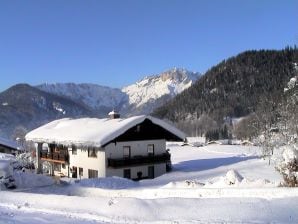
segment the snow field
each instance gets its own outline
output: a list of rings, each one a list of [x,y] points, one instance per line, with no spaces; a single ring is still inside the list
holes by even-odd
[[[238,146],[210,145],[203,147],[180,146],[169,142],[168,147],[172,153],[173,171],[152,180],[144,180],[137,182],[116,177],[108,178],[84,180],[78,183],[67,179],[60,184],[43,187],[33,187],[25,189],[20,189],[16,192],[6,191],[0,191],[0,223],[57,223],[166,223],[268,223],[298,223],[298,189],[277,187],[282,180],[280,174],[266,161],[259,158],[260,148],[249,146]]]
[[[25,217],[30,218],[31,223],[39,223],[35,220],[36,214],[48,215],[52,222],[48,223],[54,223],[56,218],[61,220],[61,215],[65,219],[81,220],[81,222],[94,221],[102,223],[266,223],[270,222],[275,223],[297,223],[298,219],[296,213],[298,206],[296,201],[298,197],[289,199],[285,198],[273,199],[269,200],[260,198],[204,198],[200,199],[184,198],[170,198],[156,199],[152,200],[135,198],[85,197],[53,195],[41,195],[35,194],[17,193],[18,197],[17,199],[12,191],[4,195],[2,191],[0,195],[6,203],[0,202],[0,209],[10,210],[12,214],[23,212]],[[14,215],[10,218],[13,219]]]

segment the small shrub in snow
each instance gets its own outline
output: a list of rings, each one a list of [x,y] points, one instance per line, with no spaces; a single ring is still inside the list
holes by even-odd
[[[298,151],[292,146],[288,145],[283,147],[282,161],[278,164],[277,169],[283,176],[284,182],[282,185],[282,186],[293,187],[297,187],[298,185]]]
[[[201,183],[195,180],[185,180],[185,185],[186,183],[187,187],[194,187],[192,188],[196,187],[200,187],[206,185],[203,183]]]

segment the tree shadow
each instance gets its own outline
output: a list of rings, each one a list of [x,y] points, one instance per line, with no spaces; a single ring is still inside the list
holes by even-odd
[[[205,159],[201,159],[185,161],[173,165],[173,171],[188,172],[201,171],[218,168],[218,167],[223,166],[231,165],[237,163],[249,160],[258,158],[258,156],[247,156],[243,157],[239,156],[235,156],[233,157],[217,158]]]

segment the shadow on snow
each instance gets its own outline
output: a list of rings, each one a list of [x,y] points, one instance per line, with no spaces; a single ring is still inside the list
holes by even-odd
[[[217,158],[205,159],[201,159],[185,161],[173,165],[173,171],[187,172],[202,171],[217,168],[221,166],[225,166],[249,160],[259,158],[256,156],[248,156],[242,157],[236,156],[234,157]]]

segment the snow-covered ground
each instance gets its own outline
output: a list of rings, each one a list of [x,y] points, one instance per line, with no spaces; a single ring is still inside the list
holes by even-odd
[[[0,223],[150,223],[298,223],[298,188],[282,188],[277,186],[282,180],[280,175],[275,170],[273,166],[269,166],[268,162],[258,157],[260,149],[252,146],[209,145],[204,147],[181,146],[175,143],[171,143],[167,145],[172,155],[173,171],[155,179],[135,182],[121,178],[106,178],[91,180],[83,180],[79,182],[69,179],[62,180],[57,184],[45,177],[18,173],[18,179],[26,178],[30,179],[30,185],[22,181],[15,191],[0,191]],[[48,186],[41,186],[42,177]]]

